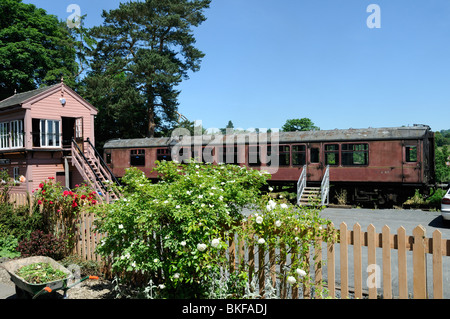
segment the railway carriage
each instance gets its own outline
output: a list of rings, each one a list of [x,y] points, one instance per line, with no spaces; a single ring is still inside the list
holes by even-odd
[[[435,183],[434,160],[434,134],[427,125],[415,125],[410,127],[378,128],[284,132],[269,134],[253,133],[230,135],[208,135],[189,137],[175,137],[109,140],[104,146],[105,161],[117,177],[123,176],[126,168],[134,166],[142,170],[148,178],[156,179],[156,173],[152,172],[156,160],[188,160],[194,157],[198,162],[225,163],[243,165],[260,170],[268,170],[272,175],[269,182],[274,185],[296,185],[302,171],[306,169],[306,177],[308,185],[320,185],[328,167],[331,195],[347,194],[347,201],[352,203],[375,202],[380,205],[400,203],[413,194],[417,188],[426,192]]]

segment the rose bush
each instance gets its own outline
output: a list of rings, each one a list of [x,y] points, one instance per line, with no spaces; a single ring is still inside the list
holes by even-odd
[[[337,235],[335,228],[330,226],[331,222],[329,220],[321,218],[319,215],[321,208],[312,206],[300,207],[293,205],[283,200],[278,200],[272,199],[271,193],[261,197],[259,204],[252,215],[249,216],[245,228],[240,228],[240,234],[245,240],[248,245],[258,246],[258,249],[264,249],[265,254],[269,254],[269,247],[273,249],[281,249],[285,251],[287,255],[295,256],[295,258],[290,258],[290,263],[286,264],[284,268],[276,274],[281,282],[287,282],[295,287],[299,286],[312,287],[314,286],[316,294],[323,295],[324,291],[322,283],[317,284],[314,279],[309,275],[310,263],[310,251],[313,247],[315,250],[322,249],[318,244],[317,238],[321,238],[325,242],[329,242],[336,241]],[[281,264],[280,256],[278,255],[274,263]],[[264,265],[264,269],[268,269],[269,258],[264,259],[268,262]]]
[[[78,185],[72,190],[68,190],[58,182],[56,182],[54,177],[48,177],[48,179],[40,183],[38,187],[33,192],[35,206],[34,213],[42,215],[43,221],[42,231],[53,234],[66,240],[67,244],[67,249],[70,251],[74,246],[74,235],[76,232],[76,224],[82,209],[97,204],[99,199],[97,193],[90,188],[87,184],[82,184]]]
[[[156,169],[161,179],[159,183],[153,185],[139,169],[130,168],[122,179],[126,186],[122,191],[124,196],[119,200],[111,204],[98,206],[95,210],[100,219],[99,224],[99,231],[108,234],[98,249],[99,253],[105,256],[112,256],[112,268],[114,272],[121,275],[122,280],[128,280],[137,274],[154,287],[164,286],[164,290],[159,288],[159,297],[206,297],[211,288],[211,278],[221,270],[227,262],[225,253],[229,236],[240,226],[243,219],[241,212],[243,207],[257,203],[260,188],[270,175],[234,165],[215,165],[195,163],[181,164],[163,161],[157,165]]]
[[[262,172],[234,165],[214,165],[192,162],[185,164],[164,161],[157,164],[156,170],[160,178],[159,183],[153,183],[137,168],[129,168],[122,180],[126,186],[121,190],[123,197],[113,203],[93,207],[98,219],[99,232],[107,234],[98,248],[98,253],[111,260],[112,271],[117,275],[116,282],[121,282],[128,286],[137,285],[151,297],[183,298],[228,297],[243,297],[245,285],[248,281],[248,268],[240,268],[230,273],[227,253],[229,239],[236,234],[245,240],[248,245],[254,245],[268,252],[268,247],[285,247],[288,254],[295,253],[297,257],[281,271],[278,278],[293,285],[308,285],[311,281],[309,274],[309,260],[306,255],[318,235],[325,240],[333,239],[334,232],[327,221],[319,217],[319,208],[300,208],[289,203],[271,199],[270,194],[262,196],[260,190],[270,176]],[[245,206],[255,213],[247,218],[241,213]]]

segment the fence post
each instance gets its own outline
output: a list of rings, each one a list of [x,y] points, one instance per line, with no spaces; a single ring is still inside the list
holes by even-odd
[[[353,228],[354,240],[353,252],[354,254],[354,278],[355,294],[355,298],[362,299],[362,247],[363,245],[361,241],[361,227],[359,223],[356,223]]]
[[[327,265],[328,285],[329,295],[331,298],[335,298],[335,244],[331,242],[328,242],[327,247]],[[334,224],[332,223],[331,222],[329,227],[334,228]]]
[[[345,222],[340,223],[340,269],[341,279],[340,277],[341,283],[341,298],[344,299],[348,297],[348,237],[347,226]]]
[[[442,233],[438,230],[433,231],[433,242],[432,246],[433,252],[433,299],[443,299],[443,276],[442,253]]]
[[[427,299],[426,271],[426,265],[425,244],[424,240],[425,236],[425,229],[420,225],[413,229],[414,240],[413,249],[413,291],[414,299]]]
[[[383,270],[383,299],[392,299],[392,294],[391,271],[391,246],[390,233],[390,229],[386,224],[382,229],[382,240]]]
[[[407,240],[405,227],[401,226],[397,231],[398,237],[398,266],[399,288],[399,299],[408,299],[408,295],[407,272],[407,255],[406,250]]]
[[[369,267],[372,265],[376,265],[376,241],[375,226],[372,224],[370,224],[367,229],[368,243],[368,263]],[[377,286],[376,284],[374,285],[370,285],[369,288],[369,299],[376,299],[377,297]],[[370,274],[375,276],[375,282],[377,282],[377,278],[379,275],[376,271],[377,267],[374,267],[374,273]]]

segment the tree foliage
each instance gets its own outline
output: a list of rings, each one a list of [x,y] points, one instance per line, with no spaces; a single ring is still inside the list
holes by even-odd
[[[47,14],[46,11],[31,4],[25,4],[20,0],[2,0],[0,7],[0,100],[13,95],[14,91],[23,92],[35,89],[43,85],[49,85],[57,83],[63,75],[69,86],[75,87],[75,77],[78,72],[78,66],[76,62],[76,51],[74,39],[66,25],[58,20],[55,16]]]
[[[320,128],[314,125],[314,124],[311,119],[307,118],[302,118],[300,119],[288,119],[284,125],[283,124],[282,130],[283,132],[300,131],[320,130]]]
[[[199,26],[206,18],[203,14],[203,10],[209,7],[210,0],[147,0],[142,2],[129,2],[120,4],[118,9],[103,12],[104,24],[92,29],[92,34],[98,42],[93,54],[92,70],[86,80],[87,97],[99,108],[98,126],[109,137],[127,137],[126,131],[131,127],[134,137],[160,135],[172,128],[176,123],[179,91],[175,88],[183,79],[187,79],[189,71],[198,71],[204,54],[194,46],[195,40],[192,29]],[[138,120],[131,126],[126,124],[133,120]]]

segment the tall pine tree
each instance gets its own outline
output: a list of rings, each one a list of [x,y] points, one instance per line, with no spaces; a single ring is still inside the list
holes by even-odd
[[[199,26],[206,18],[203,13],[209,6],[211,0],[148,0],[140,2],[121,3],[118,9],[103,12],[104,24],[92,29],[92,35],[97,41],[97,46],[93,53],[91,68],[92,70],[86,79],[86,97],[100,110],[96,125],[104,136],[96,137],[100,140],[116,137],[125,137],[156,136],[168,131],[176,123],[179,91],[175,88],[181,81],[188,78],[188,71],[198,71],[204,54],[194,46],[195,40],[192,29]]]

